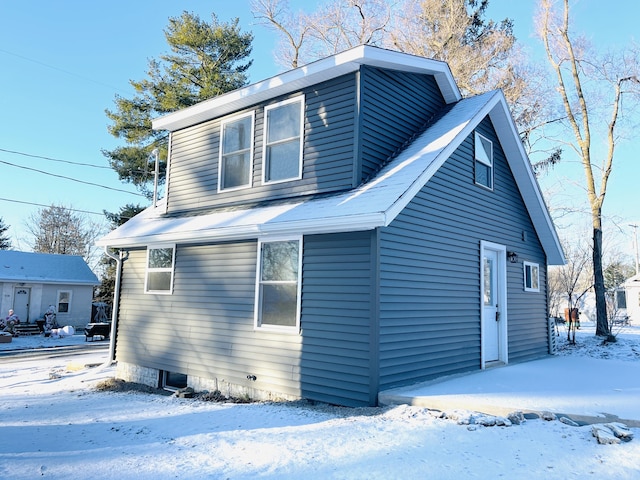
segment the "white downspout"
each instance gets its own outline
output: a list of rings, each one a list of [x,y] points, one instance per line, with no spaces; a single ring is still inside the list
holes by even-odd
[[[117,327],[119,304],[120,290],[122,263],[122,251],[119,252],[119,256],[115,256],[109,252],[109,246],[104,247],[105,254],[116,261],[116,274],[114,290],[114,297],[112,309],[111,330],[110,335],[109,356],[106,364],[111,364],[115,359],[115,344]]]

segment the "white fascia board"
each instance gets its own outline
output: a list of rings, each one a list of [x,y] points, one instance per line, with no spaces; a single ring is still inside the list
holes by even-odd
[[[486,116],[490,117],[494,125],[502,147],[537,233],[547,256],[547,263],[551,265],[561,265],[565,263],[564,254],[556,231],[529,160],[521,141],[507,105],[506,99],[501,91],[495,91],[465,100],[463,102],[486,99],[485,103],[477,109],[475,113],[467,118],[461,118],[462,121],[442,135],[437,135],[435,140],[415,152],[410,152],[411,146],[405,151],[414,157],[436,153],[436,157],[387,211],[386,225],[390,224],[424,186],[433,175]],[[420,143],[420,137],[413,143]],[[437,124],[433,128],[439,128]]]
[[[494,125],[502,147],[519,189],[522,195],[527,209],[547,255],[547,264],[552,265],[564,265],[566,261],[561,244],[538,182],[507,105],[506,99],[502,91],[498,91],[498,103],[491,109],[490,116]]]
[[[339,216],[322,219],[316,219],[285,222],[281,224],[267,224],[261,225],[259,229],[261,236],[269,235],[274,236],[287,235],[296,233],[306,235],[314,234],[341,233],[357,231],[371,230],[386,224],[386,216],[384,212],[373,212],[373,213]]]
[[[214,242],[241,240],[261,238],[267,236],[306,235],[332,233],[341,233],[355,231],[370,230],[385,224],[385,214],[379,213],[356,215],[348,215],[331,218],[320,218],[296,221],[246,225],[230,227],[223,227],[205,228],[198,230],[169,229],[163,232],[143,234],[129,237],[125,236],[114,239],[104,238],[98,241],[97,245],[118,248],[126,247],[131,248],[163,243],[191,244],[205,242]],[[172,220],[167,220],[168,225]]]
[[[434,75],[446,102],[451,103],[459,100],[461,96],[448,65],[444,62],[365,45],[351,49],[242,88],[232,91],[170,114],[152,120],[152,129],[174,131],[234,112],[282,95],[356,71],[363,65]]]

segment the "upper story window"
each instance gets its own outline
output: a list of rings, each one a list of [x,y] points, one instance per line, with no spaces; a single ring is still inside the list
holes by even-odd
[[[302,178],[302,158],[304,110],[304,97],[297,97],[292,99],[265,107],[264,154],[263,158],[264,172],[264,183],[271,183]]]
[[[475,131],[474,145],[475,159],[474,165],[475,173],[475,183],[490,189],[493,189],[493,149],[492,142],[488,139]]]
[[[252,113],[239,117],[235,117],[222,122],[221,129],[219,170],[219,179],[218,190],[226,190],[247,187],[251,185],[251,179],[253,148],[253,136],[254,114]]]
[[[539,282],[539,265],[535,263],[527,262],[523,262],[524,272],[524,291],[538,292],[540,291]]]
[[[256,328],[262,328],[285,329],[295,331],[299,329],[301,282],[300,283],[301,261],[301,238],[276,241],[260,242],[258,248],[258,257],[255,323]]]
[[[147,259],[145,281],[145,293],[168,294],[172,294],[175,252],[175,245],[167,246],[149,247],[147,250]]]

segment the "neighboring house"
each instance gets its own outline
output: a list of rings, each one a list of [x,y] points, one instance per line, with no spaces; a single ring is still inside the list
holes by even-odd
[[[640,275],[635,275],[624,282],[623,286],[625,291],[625,301],[626,313],[628,316],[630,322],[636,325],[640,324]]]
[[[118,377],[157,386],[188,386],[262,398],[304,398],[351,406],[376,404],[379,390],[546,355],[550,352],[546,286],[547,264],[563,264],[564,257],[550,217],[502,93],[496,91],[463,100],[446,63],[368,46],[361,46],[156,119],[152,127],[170,132],[166,197],[99,241],[99,245],[120,249],[120,269],[116,284]]]
[[[0,314],[5,317],[8,310],[13,309],[23,323],[36,323],[37,319],[42,318],[44,313],[51,304],[55,307],[59,326],[70,325],[75,327],[84,325],[90,321],[93,292],[93,288],[100,283],[94,274],[81,256],[36,253],[5,250],[0,250],[0,290],[2,294],[0,301]]]
[[[640,275],[634,275],[628,279],[618,288],[614,290],[615,300],[613,304],[614,311],[613,314],[620,318],[627,318],[629,323],[640,324]]]

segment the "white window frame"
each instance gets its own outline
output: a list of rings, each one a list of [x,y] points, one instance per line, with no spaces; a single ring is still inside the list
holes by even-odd
[[[253,182],[253,166],[254,144],[255,116],[255,112],[251,111],[251,112],[230,117],[221,122],[220,131],[219,157],[218,170],[218,192],[225,192],[243,189],[251,187]],[[250,143],[249,150],[249,180],[247,184],[226,188],[224,188],[224,181],[223,183],[225,169],[223,165],[224,155],[223,147],[224,143],[225,126],[241,120],[247,117],[251,117]],[[246,150],[237,150],[236,152],[241,152]]]
[[[147,246],[145,266],[145,276],[144,293],[150,294],[171,295],[173,291],[175,270],[176,244],[160,244],[158,245],[151,245]],[[149,268],[149,258],[151,250],[156,250],[158,249],[172,249],[172,263],[171,267],[163,267]],[[171,272],[170,287],[168,290],[149,290],[148,285],[149,274],[154,272]]]
[[[304,129],[305,117],[304,119],[305,105],[305,96],[301,95],[290,99],[266,106],[264,110],[263,144],[262,163],[262,180],[263,184],[274,184],[302,179],[303,163]],[[269,144],[267,139],[269,122],[268,121],[268,115],[270,111],[289,104],[300,102],[300,118],[299,133],[298,137],[299,145],[298,172],[297,176],[274,180],[267,180],[267,173],[269,169],[267,162],[269,148],[272,144]],[[273,144],[288,142],[297,137],[293,136],[286,139],[275,142]]]
[[[528,292],[540,292],[540,271],[539,264],[531,262],[523,261],[523,278],[524,290]],[[531,278],[531,284],[528,284],[528,277]],[[531,274],[528,276],[527,274],[528,269]],[[533,274],[535,269],[535,275]]]
[[[303,236],[294,236],[292,237],[283,237],[264,239],[259,239],[257,247],[257,259],[255,297],[254,326],[254,330],[265,330],[278,331],[286,333],[299,333],[300,329],[301,301],[302,279]],[[296,320],[295,325],[288,326],[267,324],[262,324],[261,318],[262,304],[261,286],[265,283],[262,280],[262,248],[264,244],[283,242],[291,242],[294,241],[298,243],[298,273],[296,283]],[[284,283],[292,283],[290,282],[281,282]],[[269,282],[273,284],[276,282]]]
[[[56,313],[59,314],[65,315],[66,314],[70,314],[72,309],[72,300],[73,292],[72,290],[68,290],[64,289],[66,290],[58,290],[57,293],[56,309]],[[60,306],[61,294],[62,294],[64,293],[68,294],[68,308],[66,312],[61,312],[60,310]]]
[[[474,137],[474,181],[476,185],[490,190],[494,190],[494,155],[493,142],[489,139],[476,131]],[[476,171],[478,162],[489,168],[489,181],[490,185],[486,185],[477,181],[477,176]],[[483,140],[489,143],[490,151],[489,158],[484,158],[487,154],[483,146]]]

